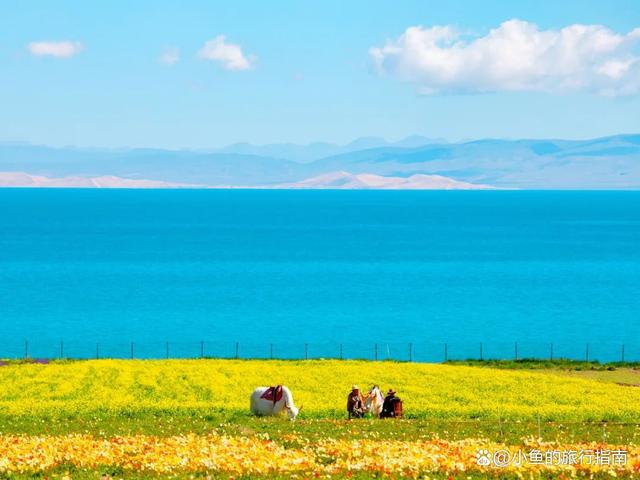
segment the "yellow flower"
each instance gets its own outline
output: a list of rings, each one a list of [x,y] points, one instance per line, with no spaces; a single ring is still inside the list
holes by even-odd
[[[348,387],[353,383],[395,388],[404,402],[404,410],[408,415],[442,419],[476,418],[531,419],[579,421],[619,420],[636,422],[640,417],[640,390],[614,384],[533,372],[431,364],[400,364],[387,362],[333,361],[170,360],[165,361],[97,360],[62,364],[9,366],[0,369],[0,409],[8,415],[24,415],[53,417],[79,414],[88,417],[100,412],[134,415],[138,412],[168,411],[175,410],[200,416],[209,411],[247,412],[250,392],[259,385],[285,384],[292,390],[296,403],[304,405],[302,417],[343,417]]]

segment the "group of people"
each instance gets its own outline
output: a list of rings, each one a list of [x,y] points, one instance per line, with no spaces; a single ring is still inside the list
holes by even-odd
[[[402,400],[396,395],[396,390],[389,389],[382,403],[382,407],[375,410],[376,393],[381,396],[378,387],[374,386],[370,391],[367,398],[361,392],[357,385],[353,385],[347,399],[347,411],[350,418],[361,418],[367,413],[371,413],[380,418],[393,418],[402,417]]]

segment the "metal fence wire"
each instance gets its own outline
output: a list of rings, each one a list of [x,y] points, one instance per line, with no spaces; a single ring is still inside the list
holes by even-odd
[[[106,342],[24,340],[0,342],[0,358],[11,359],[27,358],[38,359],[106,359],[153,359],[206,358],[308,360],[313,359],[358,359],[378,361],[386,360],[433,363],[455,360],[558,360],[562,359],[590,362],[640,362],[640,345],[623,343],[618,344],[601,342],[587,343],[521,342],[393,342],[361,343],[351,342],[339,343],[271,342],[267,343],[201,340],[197,341],[128,341]]]

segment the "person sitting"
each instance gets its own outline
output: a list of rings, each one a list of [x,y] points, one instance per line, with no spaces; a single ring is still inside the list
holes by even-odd
[[[384,400],[381,415],[380,413],[380,418],[389,418],[402,417],[402,402],[400,398],[396,396],[396,392],[390,388]]]
[[[365,413],[365,407],[364,398],[360,392],[358,385],[353,385],[351,391],[348,396],[347,403],[347,407],[348,415],[349,419],[354,418],[362,418]]]

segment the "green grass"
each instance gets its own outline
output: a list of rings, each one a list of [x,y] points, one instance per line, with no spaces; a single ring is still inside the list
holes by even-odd
[[[164,474],[158,474],[146,472],[135,472],[117,469],[105,469],[99,472],[69,467],[62,467],[43,473],[31,473],[4,475],[0,472],[0,480],[8,480],[12,479],[21,480],[33,479],[46,480],[130,480],[163,480],[167,479],[182,480],[255,480],[255,478],[263,478],[271,480],[300,480],[316,478],[312,475],[300,475],[285,476],[274,474],[269,474],[262,477],[256,477],[252,475],[244,475],[214,474],[206,472]],[[433,480],[484,480],[488,479],[513,480],[523,480],[519,476],[512,474],[504,474],[500,476],[490,476],[479,473],[462,472],[457,474],[431,473],[424,477]],[[331,476],[336,479],[364,480],[381,478],[390,479],[396,478],[395,475],[383,475],[372,473],[356,473],[348,475]],[[575,477],[593,480],[612,480],[612,475],[602,473]],[[550,474],[551,473],[533,477],[524,477],[545,480],[549,480],[568,477],[558,477],[558,473]],[[617,477],[621,478],[632,478],[630,477]]]
[[[570,370],[558,372],[554,372],[562,375],[604,382],[608,382],[629,387],[640,387],[640,368],[620,368],[613,370]]]
[[[551,374],[557,374],[576,378],[580,378],[616,384],[631,387],[640,387],[640,362],[613,362],[609,363],[589,362],[560,359],[553,360],[521,359],[519,360],[487,360],[481,361],[477,360],[455,361],[446,362],[449,364],[500,369],[521,370],[533,370]]]
[[[524,358],[516,360],[498,360],[494,359],[480,360],[469,359],[467,360],[450,360],[444,363],[451,365],[459,365],[483,367],[502,369],[521,369],[544,370],[556,370],[560,369],[564,370],[587,371],[613,371],[621,368],[630,369],[640,369],[640,362],[615,362],[601,363],[598,361],[590,361],[572,360],[559,358],[552,360]]]
[[[355,420],[311,419],[300,418],[293,423],[284,418],[257,418],[245,413],[228,414],[223,412],[200,415],[172,411],[137,413],[129,415],[95,414],[89,417],[85,416],[18,417],[0,416],[0,434],[61,435],[71,433],[88,433],[98,436],[104,436],[144,434],[162,436],[190,433],[203,434],[214,432],[223,435],[246,435],[267,434],[274,440],[281,440],[292,433],[314,442],[329,437],[339,439],[373,438],[406,440],[429,439],[435,437],[451,440],[458,440],[466,438],[483,438],[509,444],[520,444],[524,438],[541,436],[545,441],[572,442],[588,442],[605,440],[610,443],[623,444],[640,442],[640,423],[558,422],[473,420],[412,419],[391,421],[368,418]]]

